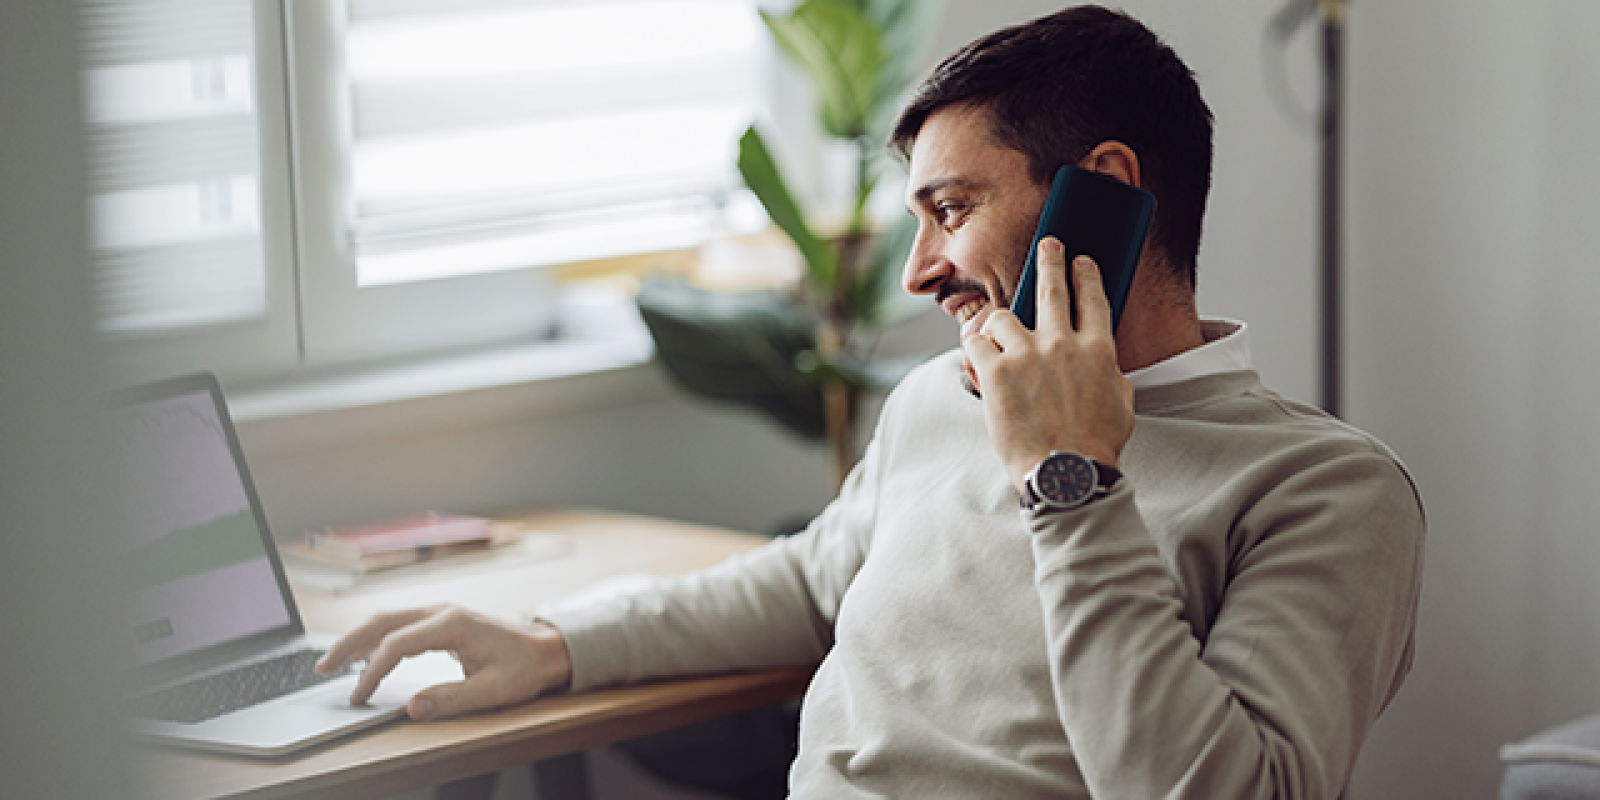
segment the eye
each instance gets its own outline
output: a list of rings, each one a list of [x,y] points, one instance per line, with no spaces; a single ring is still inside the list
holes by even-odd
[[[967,206],[961,203],[952,201],[944,201],[934,205],[934,216],[940,224],[946,227],[954,227],[959,224],[962,217],[967,210]]]

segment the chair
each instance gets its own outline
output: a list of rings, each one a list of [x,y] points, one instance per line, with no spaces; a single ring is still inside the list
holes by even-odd
[[[1503,746],[1499,757],[1505,765],[1500,800],[1593,800],[1600,797],[1600,714],[1577,720],[1536,734],[1520,742]]]

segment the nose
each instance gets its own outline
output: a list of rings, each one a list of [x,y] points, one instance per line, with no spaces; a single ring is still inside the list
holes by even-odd
[[[928,224],[919,224],[917,234],[903,270],[903,286],[910,293],[915,295],[935,293],[951,272],[952,266],[944,256],[936,241],[937,235]]]

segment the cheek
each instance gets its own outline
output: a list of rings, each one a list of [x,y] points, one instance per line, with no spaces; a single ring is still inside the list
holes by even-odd
[[[1030,228],[1010,230],[1007,235],[999,238],[991,249],[991,269],[1002,286],[1008,305],[1013,297],[1025,265],[1034,232]]]
[[[1025,255],[1031,236],[1030,230],[1018,244],[1010,230],[983,229],[976,225],[959,231],[946,242],[946,254],[966,278],[983,284],[993,302],[1008,306],[1023,267],[1019,254]]]

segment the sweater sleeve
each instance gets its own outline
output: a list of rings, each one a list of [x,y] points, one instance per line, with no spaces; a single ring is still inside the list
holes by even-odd
[[[876,512],[877,444],[871,444],[834,501],[802,533],[772,542],[708,569],[659,582],[650,589],[581,608],[543,614],[542,618],[562,632],[572,657],[572,691],[669,676],[818,663],[833,643],[833,624],[843,595],[866,557]]]
[[[1057,709],[1092,796],[1100,798],[1334,798],[1343,789],[1367,731],[1409,670],[1422,555],[1423,518],[1410,481],[1391,458],[1370,451],[1349,453],[1287,476],[1247,507],[1228,535],[1226,575],[1214,619],[1205,627],[1184,618],[1184,601],[1148,533],[1127,480],[1096,502],[1072,512],[1025,514],[1035,556],[1035,583],[1043,608]]]

